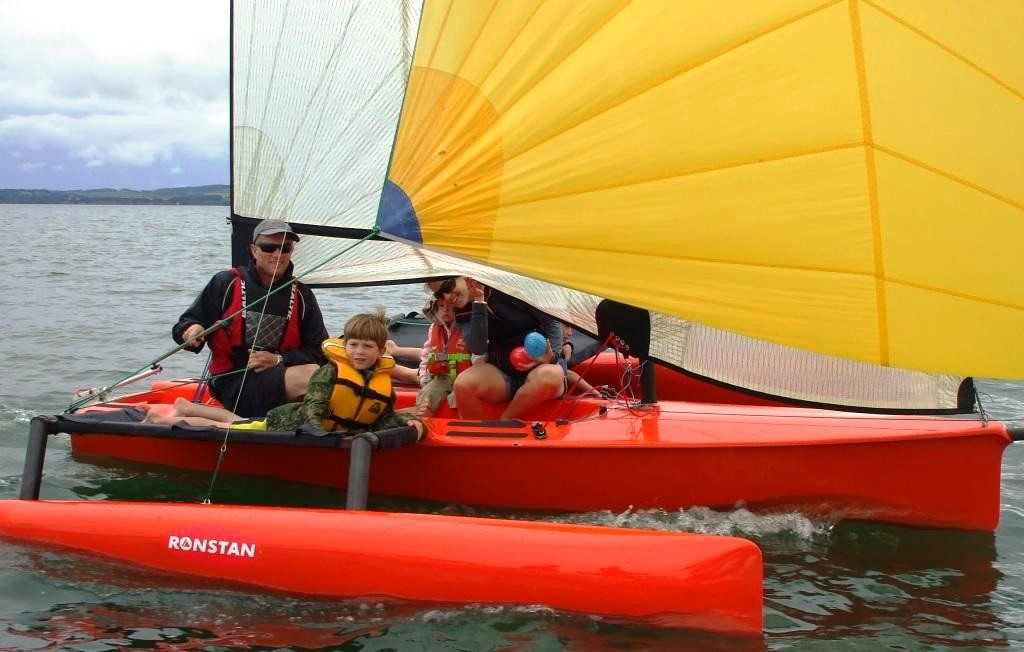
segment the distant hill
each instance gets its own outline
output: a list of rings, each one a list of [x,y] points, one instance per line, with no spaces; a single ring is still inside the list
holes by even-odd
[[[206,185],[189,187],[167,188],[144,191],[106,188],[83,190],[60,191],[36,189],[0,189],[0,204],[137,204],[160,205],[230,205],[230,185]]]

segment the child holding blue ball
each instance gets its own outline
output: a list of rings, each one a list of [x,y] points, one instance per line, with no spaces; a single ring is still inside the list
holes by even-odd
[[[506,419],[517,418],[544,401],[561,397],[567,390],[567,362],[561,355],[563,348],[563,327],[561,322],[528,303],[465,276],[458,276],[428,283],[428,288],[437,299],[450,301],[456,312],[456,320],[472,353],[487,356],[487,362],[475,364],[456,378],[454,388],[460,417],[467,419],[483,419],[486,404],[508,403],[499,417]],[[520,369],[509,357],[518,346],[525,351],[526,337],[532,335],[530,347],[534,352],[543,351],[528,368]]]

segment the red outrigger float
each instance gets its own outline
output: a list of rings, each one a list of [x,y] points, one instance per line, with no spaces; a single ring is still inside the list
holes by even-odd
[[[615,528],[416,514],[237,506],[11,500],[0,502],[0,533],[7,537],[99,555],[161,571],[285,592],[324,597],[353,597],[448,604],[487,603],[543,605],[566,611],[669,627],[682,627],[741,635],[760,635],[762,628],[761,552],[754,543],[738,538]]]

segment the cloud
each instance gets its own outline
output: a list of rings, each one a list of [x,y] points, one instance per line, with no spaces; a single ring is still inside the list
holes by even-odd
[[[175,166],[170,169],[170,173],[175,175],[179,175],[183,173],[183,168],[180,166]]]
[[[46,167],[46,164],[41,162],[27,162],[19,165],[18,167],[22,170],[28,172],[41,168]]]
[[[195,180],[196,184],[226,182],[228,167],[228,3],[193,0],[170,3],[104,0],[100,3],[54,0],[5,0],[0,6],[0,148],[21,152],[36,162],[46,152],[50,170],[58,166],[116,169],[161,167],[159,174],[171,175],[172,164],[199,158],[223,165],[223,178]],[[4,169],[0,166],[0,186],[4,186]],[[149,168],[147,180],[158,171]]]

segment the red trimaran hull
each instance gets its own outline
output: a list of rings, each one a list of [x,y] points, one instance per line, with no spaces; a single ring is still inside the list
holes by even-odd
[[[571,405],[554,401],[541,415],[543,430],[539,435],[531,423],[511,424],[433,419],[426,439],[415,446],[376,453],[370,477],[371,494],[511,508],[586,511],[706,506],[728,508],[739,505],[791,509],[832,518],[855,518],[920,526],[991,531],[998,525],[1001,456],[1010,439],[1003,424],[939,417],[865,415],[803,408],[662,402],[656,408],[633,411],[618,407],[600,415],[599,402],[587,399]],[[348,454],[347,450],[307,449],[258,444],[236,444],[225,457],[222,471],[341,488],[347,484]],[[130,444],[118,436],[74,435],[71,443],[76,454],[119,458],[196,470],[212,470],[220,452],[217,443],[132,437]],[[193,386],[136,395],[131,400],[170,401],[172,393],[192,395]]]
[[[742,634],[760,634],[762,627],[762,561],[758,546],[744,539],[667,532],[430,515],[259,507],[105,502],[0,500],[0,533],[11,538],[95,554],[162,571],[306,595],[465,604],[470,603],[537,604],[568,611],[660,625]]]

